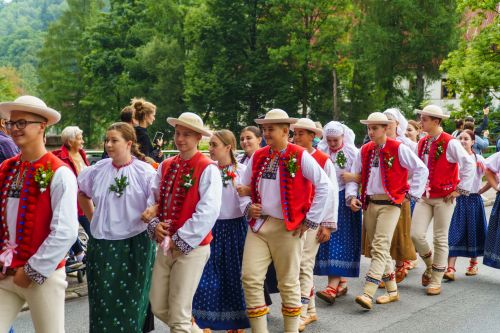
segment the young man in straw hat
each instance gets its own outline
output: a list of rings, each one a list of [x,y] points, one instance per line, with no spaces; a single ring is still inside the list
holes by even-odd
[[[44,140],[45,129],[59,121],[61,115],[56,111],[47,107],[43,101],[33,96],[21,96],[13,102],[0,103],[0,111],[10,113],[10,120],[5,124],[11,132],[13,140],[20,149],[20,154],[3,162],[0,171],[1,205],[0,224],[0,332],[7,332],[25,302],[29,305],[35,331],[43,333],[64,332],[64,311],[66,282],[65,265],[65,256],[77,238],[78,225],[76,201],[77,197],[77,184],[74,174],[63,162],[45,149]]]
[[[428,168],[429,174],[425,187],[425,196],[415,205],[411,230],[411,236],[416,249],[426,264],[426,270],[422,277],[422,285],[427,288],[427,295],[440,295],[442,279],[447,266],[448,250],[448,232],[455,205],[455,198],[461,194],[468,195],[472,186],[475,164],[457,139],[442,131],[441,120],[448,118],[439,106],[429,105],[420,111],[423,130],[429,134],[420,140],[418,146],[418,155],[424,162]],[[426,239],[426,234],[432,219],[434,219],[433,235],[434,255]]]
[[[325,208],[327,211],[320,226],[317,230],[308,230],[304,235],[304,244],[300,267],[300,280],[302,309],[299,324],[299,331],[302,332],[308,324],[317,320],[315,307],[313,287],[313,271],[316,257],[320,244],[329,241],[331,232],[335,231],[337,227],[338,201],[338,186],[335,168],[328,155],[312,147],[316,136],[321,136],[323,132],[321,128],[317,128],[315,123],[311,120],[306,118],[301,118],[296,123],[291,125],[291,129],[294,133],[293,139],[295,144],[304,148],[316,161],[328,176],[332,184],[331,202],[328,202]],[[314,197],[314,190],[311,194],[311,202]]]
[[[361,123],[367,125],[370,141],[362,147],[354,163],[352,172],[361,174],[361,200],[356,198],[358,191],[358,184],[354,182],[347,183],[346,190],[347,201],[353,211],[364,210],[364,225],[367,241],[372,244],[370,267],[366,276],[366,281],[364,287],[364,293],[356,298],[356,302],[366,309],[372,309],[373,298],[381,281],[384,280],[387,293],[376,300],[380,305],[400,300],[395,279],[394,266],[390,253],[390,248],[393,234],[399,219],[401,204],[412,196],[418,199],[423,194],[427,170],[425,166],[411,150],[411,149],[397,141],[386,137],[387,126],[391,121],[382,113],[376,112],[369,115],[368,120],[361,120]],[[408,184],[408,173],[414,174],[410,184]]]
[[[202,120],[198,115],[186,111],[177,118],[167,118],[168,123],[175,128],[174,142],[180,154],[166,160],[159,166],[153,190],[158,203],[157,216],[149,222],[148,229],[150,236],[160,244],[154,265],[150,298],[153,313],[170,327],[171,332],[188,332],[197,330],[192,324],[192,302],[205,265],[210,255],[211,230],[215,223],[220,212],[222,192],[222,181],[220,173],[214,162],[198,151],[197,147],[203,136],[211,136],[210,132],[204,128]],[[146,212],[143,216],[146,220],[149,216]]]
[[[330,196],[332,185],[326,174],[305,149],[293,144],[288,143],[289,126],[297,121],[289,117],[285,111],[278,109],[273,109],[266,114],[265,118],[255,120],[257,124],[262,125],[263,133],[268,146],[258,150],[252,155],[242,180],[243,185],[250,186],[252,201],[248,209],[251,230],[247,235],[244,252],[242,272],[242,278],[248,314],[253,332],[267,332],[266,315],[269,311],[264,299],[263,285],[268,266],[272,261],[275,265],[282,302],[282,312],[284,316],[284,332],[297,332],[302,304],[299,279],[300,265],[304,234],[309,229],[316,229],[324,219],[325,212],[324,207],[332,203]],[[311,204],[311,192],[314,186],[315,194]]]

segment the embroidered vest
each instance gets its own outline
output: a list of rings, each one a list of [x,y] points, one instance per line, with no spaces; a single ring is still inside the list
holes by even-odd
[[[28,162],[21,163],[19,155],[5,161],[0,168],[0,185],[1,191],[0,220],[0,252],[2,252],[8,240],[7,236],[8,234],[6,217],[7,201],[9,188],[18,169],[23,168],[27,169],[25,177],[20,194],[16,230],[15,242],[18,245],[12,261],[11,268],[16,268],[24,266],[29,259],[34,255],[50,233],[50,226],[52,219],[52,211],[50,189],[50,182],[45,191],[41,192],[39,186],[35,180],[36,169],[43,166],[44,169],[51,168],[54,172],[60,167],[66,165],[61,160],[49,152],[33,164]],[[65,264],[65,260],[61,257],[62,260],[56,268],[62,268]]]
[[[421,159],[424,160],[424,151],[428,149],[428,161],[427,166],[429,170],[429,175],[428,182],[426,186],[426,195],[430,198],[441,198],[446,196],[455,190],[460,181],[458,164],[449,162],[446,157],[447,148],[450,140],[455,139],[450,135],[444,132],[433,143],[430,143],[431,136],[427,136],[421,139],[418,144],[418,154]]]
[[[200,199],[199,192],[199,182],[202,174],[206,167],[213,163],[210,159],[198,151],[190,160],[186,161],[182,160],[179,156],[172,157],[162,162],[162,177],[160,189],[159,212],[159,217],[160,221],[173,220],[169,231],[173,234],[184,225],[187,220],[195,213],[197,205]],[[210,231],[199,245],[206,245],[210,243],[212,239],[212,235]],[[192,179],[192,186],[188,188],[183,186],[186,180],[186,176]]]
[[[279,185],[282,211],[287,230],[291,231],[299,228],[310,208],[310,199],[312,191],[312,183],[303,176],[301,169],[301,162],[303,153],[306,149],[289,143],[284,153],[279,156],[279,164],[278,169],[280,181]],[[261,203],[264,199],[259,192],[258,187],[263,174],[267,166],[271,161],[272,157],[270,147],[267,146],[256,151],[253,155],[251,189],[252,202],[256,204]],[[298,168],[294,175],[291,175],[286,166],[292,158],[295,158]],[[252,219],[249,223],[253,230],[257,220]]]
[[[362,171],[361,188],[361,200],[363,204],[363,209],[366,209],[368,203],[366,199],[367,193],[367,187],[372,163],[375,158],[379,158],[379,168],[381,175],[382,185],[385,192],[393,203],[399,204],[403,202],[406,194],[409,190],[408,179],[408,170],[400,164],[398,149],[401,143],[388,137],[386,143],[379,153],[376,157],[376,144],[370,141],[361,148]]]

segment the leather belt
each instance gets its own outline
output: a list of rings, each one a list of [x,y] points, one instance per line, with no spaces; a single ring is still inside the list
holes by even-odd
[[[390,200],[377,200],[373,199],[369,196],[366,198],[368,199],[368,203],[371,203],[379,205],[386,205],[395,206],[401,208],[402,206],[401,204],[397,204],[393,202]]]

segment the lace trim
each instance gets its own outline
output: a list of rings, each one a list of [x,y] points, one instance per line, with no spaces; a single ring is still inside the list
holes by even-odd
[[[172,236],[172,240],[181,252],[186,255],[190,253],[194,248],[187,243],[179,236],[177,232]]]
[[[319,224],[312,221],[306,218],[303,222],[303,224],[307,226],[309,229],[316,230],[319,226]]]
[[[321,226],[329,229],[336,229],[337,227],[337,222],[327,222],[325,221],[320,224]]]
[[[29,278],[34,282],[39,285],[42,285],[47,279],[48,278],[41,274],[37,271],[28,263],[27,262],[24,266],[24,271]]]
[[[156,227],[157,227],[160,222],[159,218],[155,217],[149,221],[146,231],[148,236],[151,240],[156,241],[155,232]]]

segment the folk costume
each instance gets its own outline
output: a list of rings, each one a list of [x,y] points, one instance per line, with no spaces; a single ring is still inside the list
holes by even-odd
[[[422,285],[426,287],[428,295],[436,295],[440,293],[442,279],[447,266],[448,254],[448,240],[449,228],[456,202],[444,201],[445,197],[456,190],[463,195],[467,195],[471,192],[475,164],[460,143],[449,134],[443,132],[435,137],[427,136],[421,139],[418,144],[418,155],[428,168],[429,174],[425,188],[425,194],[422,200],[418,201],[415,207],[411,229],[411,236],[416,249],[426,264],[427,268],[422,277]],[[440,107],[433,105],[429,105],[419,112],[420,114],[440,118],[447,118]],[[433,254],[426,238],[427,231],[432,220],[434,220],[433,233],[434,252]]]
[[[496,189],[497,193],[493,208],[490,217],[485,245],[483,264],[495,268],[500,269],[500,185]],[[500,153],[497,153],[489,157],[486,161],[486,167],[495,174],[498,182],[500,179]]]
[[[210,257],[205,267],[193,301],[193,316],[198,326],[202,328],[208,328],[214,330],[236,330],[250,327],[247,315],[241,278],[241,273],[244,245],[248,227],[248,223],[244,215],[245,210],[250,201],[250,197],[239,197],[236,186],[241,184],[241,178],[246,168],[243,164],[239,164],[219,167],[223,182],[222,195],[223,206],[212,230],[213,239],[210,245]]]
[[[262,204],[262,213],[261,218],[249,220],[251,230],[247,235],[244,252],[242,278],[248,315],[253,332],[267,332],[266,315],[269,311],[264,299],[263,284],[268,267],[272,260],[276,269],[278,284],[282,300],[282,311],[284,318],[284,332],[297,332],[301,307],[301,295],[299,279],[301,257],[304,237],[293,236],[293,231],[300,228],[303,224],[315,230],[324,219],[324,207],[332,203],[330,196],[332,186],[326,174],[312,157],[303,148],[289,143],[283,151],[273,151],[270,146],[259,149],[253,154],[242,180],[243,184],[251,187],[253,204]],[[265,119],[256,119],[257,123],[291,124],[297,121],[289,117],[284,110],[274,109],[267,113]],[[313,185],[315,194],[312,203],[310,201]]]
[[[48,152],[36,161],[24,161],[21,154],[4,161],[0,168],[0,185],[2,198],[0,208],[0,272],[6,277],[0,280],[0,332],[8,332],[17,315],[26,301],[29,306],[35,330],[42,333],[64,333],[64,323],[65,290],[67,286],[65,270],[65,256],[77,238],[78,230],[77,207],[77,181],[71,170],[58,158]],[[39,115],[47,119],[47,124],[51,125],[59,122],[60,114],[56,111],[49,108],[38,98],[30,96],[22,96],[11,103],[0,103],[0,110],[6,112],[15,111],[23,111]],[[27,289],[14,285],[14,276],[18,270],[23,270],[33,282]]]
[[[332,233],[329,241],[320,245],[316,259],[314,271],[314,275],[325,276],[359,277],[362,227],[362,219],[361,212],[354,212],[346,205],[345,184],[341,177],[344,172],[350,172],[352,166],[359,151],[354,144],[355,136],[354,132],[349,128],[341,123],[332,121],[326,125],[323,130],[323,140],[318,144],[318,149],[328,154],[335,167],[335,171],[337,182],[339,189],[339,196],[337,227],[337,231]],[[334,151],[330,149],[326,141],[328,136],[334,137],[343,136],[343,146],[337,150]]]
[[[305,325],[317,319],[314,299],[313,282],[313,274],[316,258],[320,244],[317,239],[318,229],[313,230],[308,230],[304,236],[305,238],[300,267],[300,271],[301,301],[303,305],[301,312],[301,324]],[[330,161],[329,156],[321,151],[315,149],[311,154],[314,159],[326,173],[332,185],[331,200],[324,209],[328,211],[320,225],[322,227],[331,229],[332,233],[337,230],[338,201],[338,187],[334,164]],[[317,128],[312,120],[305,118],[301,118],[296,123],[291,125],[291,130],[302,129],[314,132],[318,135],[322,135],[322,130]],[[310,200],[313,201],[314,197],[314,191],[312,191]]]
[[[171,235],[171,240],[174,245],[170,253],[165,254],[163,247],[159,246],[154,266],[150,298],[153,313],[170,327],[171,332],[189,332],[192,327],[192,302],[204,269],[210,255],[210,243],[213,238],[211,231],[220,213],[222,190],[222,182],[220,172],[214,162],[198,151],[190,160],[184,160],[178,155],[165,160],[158,169],[153,188],[159,207],[158,217],[150,222],[148,228],[149,235],[153,240],[155,230],[160,221],[170,223],[169,231]],[[211,132],[203,128],[203,123],[200,117],[195,114],[187,112],[182,114],[179,118],[168,118],[168,123],[174,127],[178,125],[189,128],[196,132],[209,137]]]
[[[85,169],[77,176],[80,193],[94,201],[95,207],[91,223],[91,235],[88,246],[87,261],[87,272],[88,276],[90,332],[119,332],[123,330],[130,332],[142,332],[148,304],[148,294],[151,283],[152,267],[154,259],[154,244],[148,237],[146,231],[147,225],[141,221],[141,214],[146,208],[155,204],[152,188],[155,172],[151,165],[132,156],[130,163],[120,166],[115,166],[111,158],[104,159]]]
[[[424,191],[424,184],[427,173],[425,166],[408,147],[395,140],[388,138],[384,144],[380,146],[372,141],[364,145],[357,157],[352,169],[352,173],[361,174],[361,199],[363,211],[364,228],[368,242],[372,244],[370,268],[366,276],[363,296],[358,296],[355,301],[369,310],[372,306],[372,300],[381,281],[384,280],[387,294],[376,300],[380,303],[388,303],[399,299],[395,277],[394,266],[390,253],[390,247],[394,232],[399,219],[401,205],[409,196],[420,197]],[[391,123],[384,114],[376,112],[371,114],[366,120],[360,122],[367,125],[374,124],[382,125]],[[350,198],[355,198],[358,192],[358,184],[354,182],[349,182],[346,188],[346,195]],[[410,171],[414,175],[410,184],[408,184],[408,175]]]

